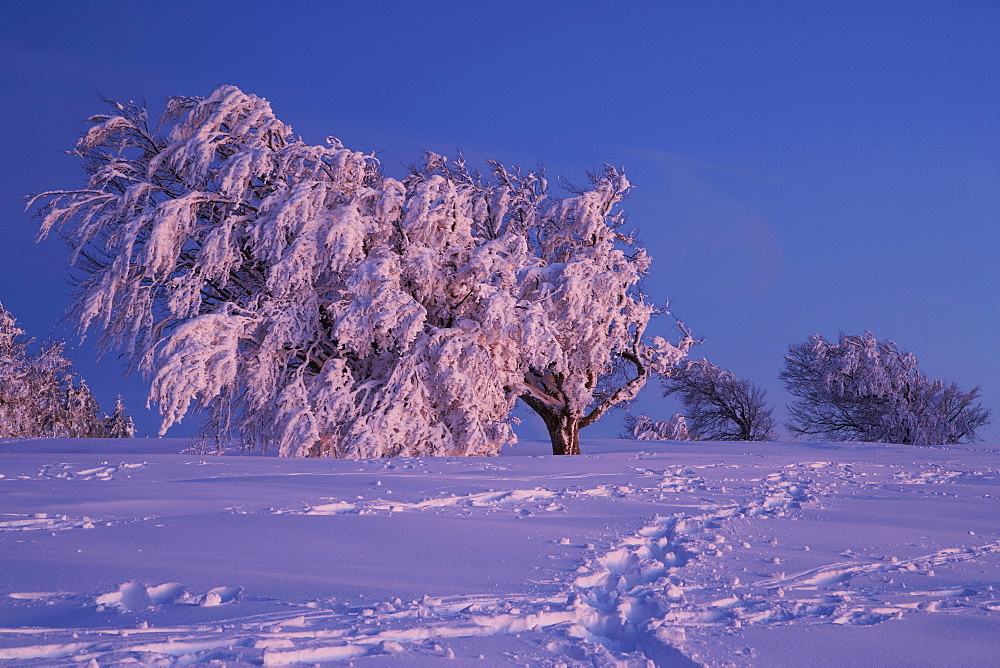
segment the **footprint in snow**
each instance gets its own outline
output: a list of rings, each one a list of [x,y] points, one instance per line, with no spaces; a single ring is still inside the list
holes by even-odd
[[[122,462],[117,465],[109,465],[103,461],[101,465],[77,471],[73,471],[72,464],[44,465],[36,476],[40,478],[51,479],[82,480],[86,481],[99,480],[105,481],[114,479],[115,474],[145,467],[147,462],[129,463]]]

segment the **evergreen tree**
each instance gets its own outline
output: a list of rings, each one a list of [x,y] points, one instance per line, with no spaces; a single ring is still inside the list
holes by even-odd
[[[111,415],[106,417],[105,426],[105,431],[110,438],[132,438],[135,434],[135,427],[132,418],[126,414],[122,399],[119,394],[116,398],[115,408]]]

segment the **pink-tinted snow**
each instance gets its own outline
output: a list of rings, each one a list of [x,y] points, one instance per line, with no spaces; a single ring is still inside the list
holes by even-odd
[[[496,458],[321,460],[179,454],[186,443],[173,439],[0,441],[0,660],[15,665],[155,663],[170,666],[221,661],[231,665],[353,662],[355,666],[408,665],[631,665],[997,665],[1000,655],[1000,449],[993,446],[920,447],[864,444],[682,443],[584,440],[582,457],[545,457],[546,443],[522,443]]]

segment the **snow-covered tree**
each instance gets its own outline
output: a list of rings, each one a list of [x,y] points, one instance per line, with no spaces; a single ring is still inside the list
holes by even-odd
[[[105,417],[105,430],[109,438],[131,438],[135,436],[135,426],[131,417],[127,415],[120,394],[116,399],[115,407],[111,415]]]
[[[549,198],[544,178],[494,167],[492,181],[430,153],[403,181],[384,176],[375,157],[343,148],[334,138],[322,146],[307,145],[275,117],[267,101],[226,85],[205,98],[171,98],[157,130],[150,129],[144,108],[114,102],[111,113],[90,118],[93,126],[76,146],[90,175],[86,188],[43,193],[42,236],[57,227],[71,245],[79,285],[74,313],[81,332],[96,326],[106,348],[119,348],[132,366],[152,376],[151,398],[163,414],[161,433],[197,407],[209,411],[206,434],[221,440],[238,433],[249,447],[279,446],[281,454],[302,456],[489,455],[515,440],[507,415],[520,395],[556,428],[554,448],[578,452],[575,432],[613,404],[632,397],[651,369],[665,369],[682,358],[688,344],[641,341],[652,310],[634,288],[649,259],[616,229],[620,221],[612,211],[629,186],[615,169],[596,179],[593,188],[566,199]],[[621,364],[635,367],[622,383]]]
[[[41,347],[36,354],[30,350],[33,340],[25,337],[25,331],[17,327],[15,318],[0,305],[0,437],[34,437],[55,435],[56,428],[67,418],[65,408],[68,386],[63,380],[70,371],[70,363],[62,355],[62,346],[55,342]]]
[[[690,438],[697,440],[718,440],[763,441],[771,439],[775,425],[771,409],[767,404],[765,391],[746,379],[738,378],[732,373],[703,359],[689,363],[664,379],[665,395],[679,395],[682,401]]]
[[[32,394],[32,389],[27,385],[31,369],[28,361],[27,342],[23,340],[24,330],[17,327],[14,317],[0,305],[0,436],[17,437],[27,432],[31,421],[28,408],[28,402]]]
[[[977,440],[976,430],[990,422],[990,411],[977,402],[981,391],[978,387],[964,393],[956,385],[928,379],[919,371],[917,358],[911,353],[900,351],[895,343],[889,340],[876,340],[870,331],[858,336],[841,335],[838,343],[832,345],[817,333],[804,343],[791,346],[780,375],[790,393],[799,399],[788,408],[792,419],[786,426],[797,435],[818,438],[923,445],[969,442]]]
[[[639,440],[661,440],[682,441],[691,440],[684,414],[676,414],[668,420],[654,421],[643,413],[637,416],[629,415],[625,419],[626,433],[621,437]]]
[[[54,342],[41,346],[37,352],[32,352],[33,341],[24,336],[25,332],[16,326],[14,317],[0,305],[0,437],[26,438],[31,437],[104,437],[108,435],[98,404],[84,381],[72,372],[72,363],[63,356],[63,343]]]
[[[60,409],[49,414],[50,426],[47,431],[55,436],[100,438],[107,437],[105,418],[85,381],[81,379],[78,384],[72,375],[66,375],[63,380],[61,392],[59,397]]]

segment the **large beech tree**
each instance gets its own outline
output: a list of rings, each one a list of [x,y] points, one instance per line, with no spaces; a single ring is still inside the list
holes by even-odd
[[[644,334],[654,309],[636,289],[650,262],[642,249],[620,231],[619,205],[630,187],[623,173],[610,167],[564,199],[551,196],[543,174],[507,169],[493,162],[488,178],[431,153],[401,181],[384,175],[374,156],[346,149],[334,138],[319,146],[307,144],[275,117],[267,101],[225,85],[206,98],[172,97],[156,130],[149,126],[144,108],[112,102],[112,111],[89,119],[93,125],[76,146],[90,177],[84,188],[46,192],[31,199],[42,218],[42,236],[57,228],[70,244],[78,289],[73,313],[81,330],[100,329],[104,347],[117,350],[152,379],[150,397],[163,414],[161,433],[196,407],[209,411],[204,436],[221,441],[237,435],[247,447],[279,447],[281,454],[300,456],[489,455],[515,440],[508,414],[519,397],[544,418],[557,454],[579,453],[578,432],[615,404],[632,399],[652,372],[669,373],[693,342],[688,335],[675,345]]]

